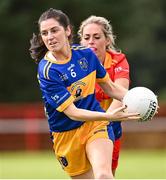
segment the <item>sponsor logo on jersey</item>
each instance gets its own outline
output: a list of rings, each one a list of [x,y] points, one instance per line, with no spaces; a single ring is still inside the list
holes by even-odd
[[[55,101],[57,101],[59,98],[60,97],[56,94],[53,96],[50,97]]]
[[[117,67],[117,69],[116,67],[114,71],[117,72],[115,73],[123,71],[128,72],[129,72],[129,70],[121,67]]]
[[[56,93],[53,97],[52,95],[51,97],[57,104],[65,98],[66,98],[66,96],[70,93],[66,92],[62,97],[59,97]]]
[[[70,90],[71,94],[74,95],[75,99],[75,101],[76,101],[80,100],[83,96],[82,97],[83,90],[86,85],[87,84],[81,81],[76,81],[78,82],[75,82],[72,86]]]
[[[66,74],[63,74],[59,75],[59,76],[61,80],[62,81],[66,81],[68,79],[68,75]]]

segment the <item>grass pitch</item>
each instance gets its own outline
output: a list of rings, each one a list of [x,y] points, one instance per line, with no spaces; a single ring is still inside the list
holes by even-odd
[[[58,179],[70,179],[67,175],[61,168],[60,164],[56,160],[53,151],[29,152],[23,151],[19,152],[0,152],[0,179]],[[147,150],[123,150],[120,156],[119,167],[116,174],[116,179],[166,179],[166,150],[155,150],[151,151]]]

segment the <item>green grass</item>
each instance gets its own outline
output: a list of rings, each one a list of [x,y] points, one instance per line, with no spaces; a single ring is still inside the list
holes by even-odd
[[[19,152],[0,152],[0,179],[58,179],[67,179],[68,177],[66,173],[62,170],[60,165],[56,160],[53,151],[35,152]],[[119,167],[117,171],[116,178],[121,179],[166,179],[166,150],[147,151],[139,150],[122,150],[120,158]]]
[[[62,169],[60,165],[56,160],[53,152],[52,151],[36,152],[17,152],[18,151],[11,153],[12,152],[4,153],[0,152],[0,179],[11,179],[9,178],[16,179],[52,179],[56,178],[57,179],[64,178],[68,178],[68,177]]]
[[[158,150],[154,151],[142,150],[125,150],[127,151],[122,151],[120,157],[119,166],[116,174],[116,178],[131,179],[166,179],[166,150]]]

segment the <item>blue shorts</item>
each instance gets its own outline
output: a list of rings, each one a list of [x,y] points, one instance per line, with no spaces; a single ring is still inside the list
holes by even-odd
[[[107,129],[109,138],[110,139],[114,142],[115,141],[115,137],[113,129],[111,125],[109,125],[111,124],[107,125]]]
[[[110,122],[110,123],[107,127],[109,136],[112,141],[112,137],[111,139],[112,135],[113,137],[111,129],[113,129],[114,136],[114,140],[115,140],[119,139],[122,135],[122,129],[121,122]]]

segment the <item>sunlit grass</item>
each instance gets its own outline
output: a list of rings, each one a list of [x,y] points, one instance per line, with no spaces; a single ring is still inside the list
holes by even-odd
[[[53,151],[31,152],[19,152],[0,152],[0,179],[58,179],[65,179],[69,178],[65,172],[61,168],[60,164],[55,158]],[[159,150],[153,151],[145,150],[147,151],[139,150],[122,150],[120,158],[119,167],[116,174],[116,178],[129,179],[166,179],[166,150]]]
[[[117,171],[116,178],[131,179],[166,179],[166,150],[158,150],[154,151],[148,150],[129,150],[125,151],[122,151],[120,157],[119,166]]]
[[[64,178],[69,178],[66,174],[62,169],[59,163],[55,158],[54,154],[52,151],[36,152],[17,152],[18,151],[11,153],[12,152],[4,153],[0,152],[0,179],[5,178],[6,180],[6,178],[10,179],[11,178],[16,179],[20,178],[25,179],[32,179],[30,178],[37,179],[50,179],[57,178],[55,179]]]

